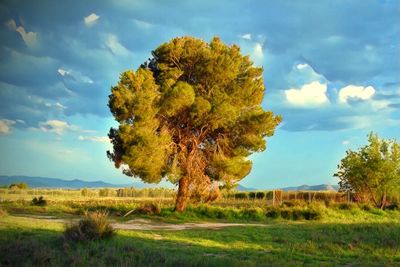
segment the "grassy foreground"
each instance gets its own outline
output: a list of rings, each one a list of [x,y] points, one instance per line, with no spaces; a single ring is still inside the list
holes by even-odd
[[[298,222],[277,220],[272,220],[263,227],[248,226],[211,230],[198,229],[179,231],[138,231],[118,230],[116,236],[109,240],[95,241],[83,244],[71,244],[64,242],[62,235],[64,227],[62,223],[8,215],[2,215],[0,219],[0,266],[296,266],[300,265],[319,266],[400,266],[400,221],[395,218],[391,220],[387,219],[380,222],[378,218],[367,223],[357,217],[351,222],[307,221]]]

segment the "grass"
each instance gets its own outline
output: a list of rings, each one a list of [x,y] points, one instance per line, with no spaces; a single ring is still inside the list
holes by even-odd
[[[400,264],[400,223],[354,223],[350,224],[313,222],[301,223],[294,222],[269,224],[265,227],[238,227],[213,230],[159,231],[125,231],[119,230],[113,239],[94,241],[84,244],[73,244],[65,243],[62,237],[63,225],[56,222],[45,222],[41,220],[9,216],[0,217],[0,265],[23,266],[109,266],[255,266],[292,266],[296,265],[325,266],[351,265],[356,266],[394,266]]]
[[[16,200],[7,200],[0,203],[0,266],[203,266],[400,266],[400,210],[380,210],[365,204],[348,204],[316,202],[309,204],[302,202],[288,202],[279,207],[271,207],[261,200],[244,200],[222,199],[210,205],[190,205],[184,213],[173,213],[173,199],[123,198],[80,198],[72,200],[46,195],[47,206],[30,205],[32,197]],[[211,229],[197,229],[178,231],[159,230],[155,231],[139,231],[117,230],[112,238],[104,240],[97,240],[84,243],[66,242],[62,235],[66,225],[60,222],[17,216],[23,214],[50,215],[59,218],[80,218],[86,211],[107,210],[114,221],[122,221],[140,217],[176,223],[207,221],[234,222],[256,222],[264,225],[256,227],[252,226],[234,227],[215,230]],[[128,217],[123,217],[128,211],[134,211]],[[150,208],[158,212],[147,212]]]

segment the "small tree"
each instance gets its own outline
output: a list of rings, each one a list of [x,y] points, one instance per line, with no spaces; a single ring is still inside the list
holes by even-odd
[[[356,151],[348,150],[345,157],[341,161],[340,165],[338,165],[338,172],[334,175],[339,177],[340,191],[348,191],[367,196],[367,198],[380,208],[384,208],[388,197],[400,194],[400,145],[394,140],[389,140],[379,139],[377,134],[370,133],[368,138],[369,144]]]
[[[235,184],[250,172],[252,164],[247,158],[251,153],[265,150],[266,144],[265,137],[272,136],[281,119],[270,111],[265,111],[261,106],[264,93],[264,85],[262,77],[262,68],[254,67],[248,56],[242,56],[237,45],[228,46],[222,43],[219,38],[214,38],[209,44],[201,40],[189,37],[183,37],[174,39],[162,45],[152,52],[153,57],[136,71],[127,71],[121,74],[118,84],[112,88],[112,92],[109,98],[109,107],[120,127],[110,129],[109,136],[113,145],[113,152],[108,152],[108,156],[118,169],[122,165],[125,175],[138,177],[149,183],[159,183],[163,177],[179,186],[176,202],[176,211],[183,211],[190,197],[213,199],[210,195],[219,190],[219,186]]]
[[[10,189],[27,189],[29,188],[27,184],[25,183],[14,183],[10,185],[9,188]]]

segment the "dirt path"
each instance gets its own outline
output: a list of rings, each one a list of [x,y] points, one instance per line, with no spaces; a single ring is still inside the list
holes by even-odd
[[[193,223],[174,224],[170,223],[158,222],[146,219],[137,218],[139,219],[134,219],[124,222],[118,222],[111,220],[111,223],[114,229],[129,230],[170,230],[175,231],[191,229],[219,229],[229,227],[243,227],[250,226],[265,227],[268,225],[262,224],[240,223],[221,223],[215,222]],[[28,218],[32,218],[47,221],[63,223],[67,223],[71,222],[76,221],[80,218],[74,218],[68,219],[58,218],[54,216],[38,215],[25,214],[13,215],[19,217]]]
[[[173,224],[169,223],[155,222],[150,220],[142,219],[135,219],[122,223],[114,223],[112,224],[115,229],[134,230],[175,230],[173,231],[192,229],[217,229],[229,227],[235,227],[242,226],[240,227],[251,226],[255,226],[264,227],[267,225],[259,224],[232,223],[213,223],[209,222],[199,223],[193,223]]]

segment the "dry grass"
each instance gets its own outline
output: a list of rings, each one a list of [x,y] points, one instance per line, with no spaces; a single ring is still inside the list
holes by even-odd
[[[84,218],[76,223],[72,223],[66,226],[64,233],[64,239],[69,242],[84,242],[101,239],[109,238],[114,235],[114,231],[108,220],[108,211],[96,211],[94,212],[86,212]]]

